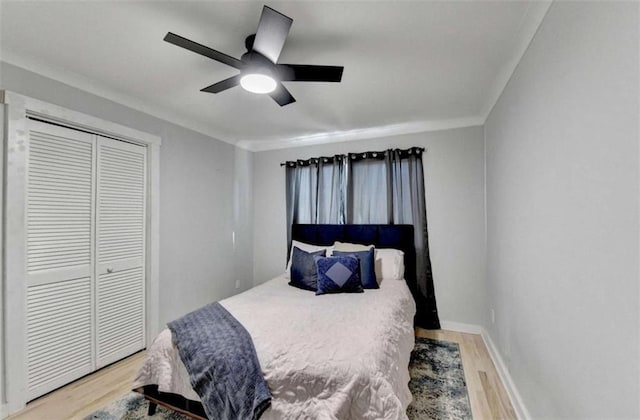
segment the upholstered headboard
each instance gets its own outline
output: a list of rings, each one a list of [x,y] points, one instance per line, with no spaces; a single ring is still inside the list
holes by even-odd
[[[293,224],[292,229],[292,239],[310,244],[326,246],[331,245],[336,241],[362,244],[367,245],[373,245],[377,248],[391,248],[398,249],[404,252],[405,278],[411,290],[415,291],[416,273],[416,254],[414,242],[414,230],[413,225],[384,225],[378,224],[356,225],[344,224],[340,225],[326,224]]]

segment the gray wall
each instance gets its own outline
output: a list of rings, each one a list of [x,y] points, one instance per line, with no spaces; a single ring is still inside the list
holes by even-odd
[[[254,257],[253,236],[253,175],[253,153],[240,148],[236,148],[235,153],[234,192],[234,204],[233,223],[235,235],[234,237],[235,241],[234,247],[235,253],[235,277],[241,289],[245,290],[253,286],[253,261]]]
[[[235,199],[234,179],[247,179],[250,173],[246,163],[251,158],[241,155],[237,157],[235,147],[99,97],[5,63],[0,63],[2,78],[0,88],[9,90],[160,136],[162,140],[160,160],[160,325],[207,302],[218,300],[236,293],[235,284],[237,274],[242,289],[251,286],[251,273],[237,273],[236,254],[251,255],[252,249],[244,233],[236,243],[235,253],[231,242],[234,225],[242,224],[234,216],[234,208],[248,206],[242,195]],[[249,217],[243,212],[240,217]]]
[[[407,135],[396,137],[338,143],[254,153],[254,170],[253,177],[254,199],[254,282],[258,284],[284,272],[286,254],[285,171],[279,164],[284,161],[316,156],[399,147],[422,146],[426,148],[424,159],[428,226],[436,295],[441,320],[480,324],[486,314],[485,291],[484,176],[484,152],[482,127],[469,128]]]
[[[639,319],[638,120],[639,110],[638,3],[554,2],[534,39],[485,126],[487,180],[488,306],[496,311],[496,323],[487,325],[533,418],[639,418]]]
[[[5,415],[4,410],[5,394],[4,387],[5,383],[4,334],[4,310],[0,310],[0,419]],[[3,166],[4,158],[4,142],[5,112],[5,105],[0,103],[0,140],[2,140],[3,147],[0,150],[0,167],[3,171],[0,171],[0,185],[4,185],[4,170]],[[0,276],[0,302],[2,305],[0,308],[4,308],[4,273],[3,267]],[[4,195],[0,195],[0,221],[4,221]],[[4,237],[4,223],[0,223],[0,242]],[[4,251],[0,253],[0,267],[4,266]],[[1,67],[0,69],[0,80],[2,80]]]

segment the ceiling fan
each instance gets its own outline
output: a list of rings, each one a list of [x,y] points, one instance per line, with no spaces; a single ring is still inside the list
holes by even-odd
[[[334,66],[281,64],[277,62],[292,24],[294,20],[265,5],[262,13],[256,33],[247,37],[245,41],[247,52],[238,59],[170,32],[164,37],[165,41],[235,68],[241,70],[239,74],[216,83],[200,90],[209,93],[219,93],[240,84],[245,90],[255,93],[269,94],[281,107],[296,101],[282,83],[286,81],[319,82],[341,82],[344,66]]]

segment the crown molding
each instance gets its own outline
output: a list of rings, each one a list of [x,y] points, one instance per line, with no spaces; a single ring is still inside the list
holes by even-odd
[[[519,25],[518,31],[519,35],[514,43],[515,47],[509,59],[500,69],[488,93],[487,100],[478,115],[465,118],[409,122],[353,130],[319,133],[282,139],[278,138],[259,140],[239,140],[236,146],[255,152],[338,142],[359,140],[424,132],[428,132],[484,125],[492,110],[498,101],[516,70],[539,28],[551,5],[553,0],[530,1],[528,8]]]
[[[541,0],[539,1],[533,1],[529,3],[527,11],[521,21],[518,30],[520,36],[516,37],[515,46],[511,56],[498,72],[496,77],[488,93],[487,100],[480,113],[485,122],[498,101],[516,70],[528,48],[535,36],[553,1],[554,0]]]
[[[236,142],[223,136],[204,125],[191,119],[183,118],[164,108],[123,93],[73,72],[61,69],[34,58],[3,50],[1,60],[7,63],[112,101],[144,113],[249,151],[262,151],[329,143],[382,137],[482,125],[484,121],[477,117],[442,120],[408,122],[377,127],[321,133],[285,138],[280,137],[262,140],[243,140]]]
[[[40,60],[10,51],[3,50],[1,60],[10,64],[82,90],[204,135],[249,151],[255,152],[305,146],[394,136],[484,125],[492,110],[504,91],[537,32],[553,0],[541,0],[530,2],[526,13],[519,25],[519,36],[515,42],[515,48],[510,58],[500,69],[487,95],[487,100],[478,115],[461,118],[434,120],[413,121],[387,125],[340,131],[326,132],[290,137],[274,137],[257,140],[246,139],[237,141],[223,136],[209,126],[188,118],[176,116],[174,112],[150,102],[139,99],[73,72],[50,65]]]
[[[222,136],[210,127],[191,119],[178,116],[173,112],[161,106],[140,99],[106,86],[102,83],[90,79],[72,71],[53,66],[38,59],[11,51],[3,48],[0,60],[6,63],[54,80],[125,106],[135,110],[177,125],[229,144],[235,145],[235,142]]]
[[[240,140],[236,146],[255,152],[288,148],[340,142],[353,141],[394,136],[417,133],[439,131],[457,128],[471,127],[483,125],[484,121],[481,117],[470,117],[466,118],[407,122],[395,124],[341,131],[326,132],[287,138],[276,138],[261,140]]]

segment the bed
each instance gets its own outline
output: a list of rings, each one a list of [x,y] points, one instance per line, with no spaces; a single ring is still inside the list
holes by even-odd
[[[374,245],[378,248],[395,248],[405,252],[405,280],[381,279],[379,289],[357,294],[341,294],[317,296],[311,292],[289,286],[287,275],[282,275],[238,295],[223,300],[219,303],[240,322],[251,335],[262,370],[272,395],[271,405],[260,419],[307,418],[332,419],[404,419],[410,401],[408,364],[414,341],[413,321],[415,306],[410,289],[415,278],[415,252],[413,244],[413,227],[408,225],[293,225],[291,239],[318,245],[331,245],[335,241]],[[188,374],[172,341],[171,332],[165,328],[148,348],[146,358],[134,382],[134,390],[143,394],[150,402],[149,410],[152,415],[157,403],[197,418],[206,418],[199,397],[191,387]]]

